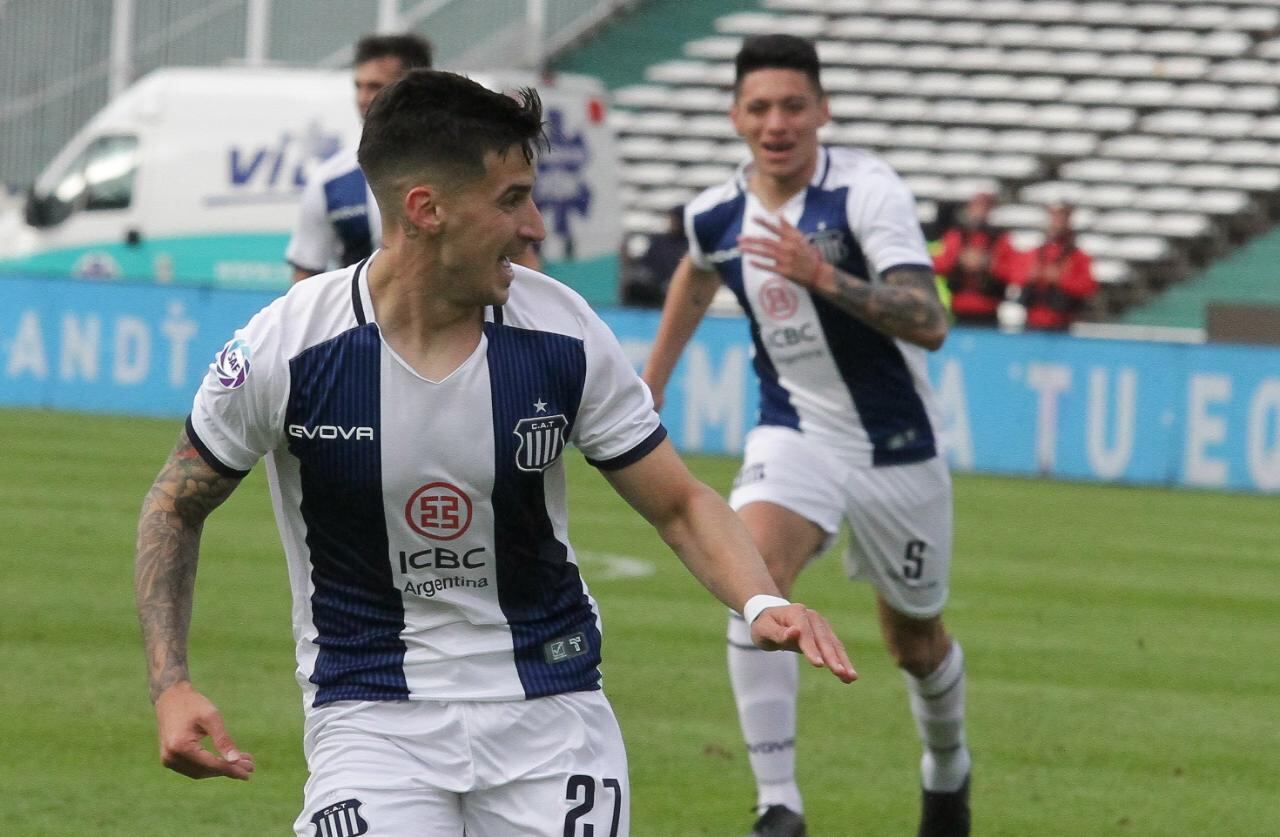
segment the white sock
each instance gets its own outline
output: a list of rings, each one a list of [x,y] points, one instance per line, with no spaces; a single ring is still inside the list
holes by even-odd
[[[970,771],[971,757],[966,742],[964,726],[965,669],[963,652],[959,643],[953,639],[949,652],[937,669],[921,680],[904,671],[910,705],[924,749],[921,762],[922,784],[929,791],[954,791],[960,788]]]
[[[765,652],[751,644],[750,630],[743,618],[732,612],[728,627],[728,665],[731,683],[752,770],[757,783],[758,801],[761,810],[770,805],[782,804],[796,812],[803,812],[803,803],[795,778],[795,746],[798,673],[797,655],[786,652]]]

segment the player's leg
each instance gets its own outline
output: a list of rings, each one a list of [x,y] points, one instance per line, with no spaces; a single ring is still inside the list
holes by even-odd
[[[408,717],[409,711],[423,707],[392,704],[359,704],[368,708],[366,715],[337,703],[331,711],[321,710],[308,721],[305,746],[310,775],[305,788],[303,809],[293,825],[297,837],[348,837],[365,834],[373,837],[423,833],[448,837],[463,837],[463,825],[459,793],[432,783],[440,768],[458,778],[456,763],[429,765],[414,755],[414,730]],[[427,722],[447,740],[460,740],[461,736],[449,732],[450,720],[438,717]],[[409,734],[405,741],[385,734],[386,728],[403,725]],[[448,746],[439,749],[446,760],[466,756],[460,750]],[[430,729],[426,730],[425,741],[435,738]]]
[[[921,765],[926,812],[922,818],[921,835],[964,835],[969,833],[967,795],[971,758],[966,744],[964,722],[965,674],[962,647],[946,633],[941,615],[949,590],[952,532],[950,479],[944,462],[936,459],[921,463],[860,471],[851,478],[852,502],[848,516],[855,535],[848,557],[852,574],[869,579],[877,591],[880,628],[890,654],[904,674],[911,708],[924,749]],[[945,814],[941,823],[929,812]]]
[[[630,833],[630,795],[626,754],[616,718],[602,691],[569,693],[508,704],[472,704],[469,714],[478,787],[463,797],[466,837],[539,837],[546,835],[625,837]]]
[[[839,526],[842,510],[838,479],[798,433],[780,428],[758,428],[749,435],[743,464],[730,501],[739,514],[783,595],[788,595],[801,569],[825,546]],[[761,651],[752,644],[749,627],[738,614],[729,614],[727,655],[730,680],[757,790],[759,820],[754,834],[803,835],[803,800],[795,778],[795,750],[798,661],[795,655]]]

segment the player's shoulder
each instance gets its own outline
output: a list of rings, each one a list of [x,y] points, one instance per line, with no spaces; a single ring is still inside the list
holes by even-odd
[[[507,303],[502,306],[502,323],[515,327],[561,334],[582,339],[601,320],[582,296],[565,284],[546,274],[518,265],[512,265],[515,276]]]
[[[732,203],[744,195],[743,168],[739,167],[732,175],[723,182],[705,188],[686,204],[686,212],[690,215],[695,216],[703,214],[720,206]]]
[[[282,295],[263,308],[251,323],[253,330],[272,343],[281,360],[286,362],[311,347],[331,339],[359,325],[360,319],[355,306],[361,303],[358,292],[353,292],[356,265],[316,275],[295,283]]]
[[[314,179],[324,183],[346,175],[359,168],[357,155],[358,147],[351,145],[341,148],[316,166],[312,175]]]
[[[869,150],[860,148],[840,147],[826,147],[826,153],[828,172],[824,180],[827,185],[838,188],[844,186],[867,185],[902,184],[898,174],[886,160]]]

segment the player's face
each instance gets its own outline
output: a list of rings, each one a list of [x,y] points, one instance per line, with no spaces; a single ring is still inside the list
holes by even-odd
[[[505,304],[514,275],[510,261],[526,252],[529,246],[545,237],[543,219],[532,198],[535,170],[517,145],[507,149],[505,155],[491,152],[485,156],[485,177],[463,184],[441,200],[444,223],[440,242],[442,267],[453,277],[452,289],[459,294],[457,301],[463,305]]]
[[[736,132],[748,143],[756,173],[776,180],[807,182],[815,169],[818,153],[818,129],[830,119],[827,97],[821,95],[807,75],[799,70],[768,68],[750,72],[743,78],[730,113]]]
[[[385,56],[364,62],[356,66],[354,73],[354,81],[357,109],[363,121],[375,96],[385,87],[398,80],[405,72],[403,63],[399,58],[392,56]]]

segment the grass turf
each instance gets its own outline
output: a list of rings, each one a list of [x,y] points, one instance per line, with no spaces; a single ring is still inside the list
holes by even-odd
[[[1270,833],[1280,821],[1277,626],[1280,604],[1280,498],[962,476],[956,480],[957,545],[947,624],[964,643],[969,669],[969,736],[975,755],[974,806],[977,835],[1250,835]],[[131,560],[138,503],[177,434],[178,423],[27,411],[0,411],[0,744],[5,834],[261,835],[286,833],[302,799],[301,702],[293,676],[287,580],[260,467],[207,525],[190,651],[196,683],[218,703],[238,744],[255,755],[259,769],[251,783],[185,780],[159,766],[131,592]],[[572,535],[606,622],[605,683],[629,743],[636,837],[741,834],[749,824],[753,790],[725,676],[722,611],[580,457],[570,454]],[[830,555],[803,573],[795,596],[827,613],[851,648],[863,680],[846,688],[824,673],[802,670],[798,771],[814,836],[913,834],[918,801],[917,746],[901,680],[886,658],[875,629],[871,591],[842,579],[839,561]],[[734,461],[694,457],[690,464],[709,484],[727,490]],[[636,557],[653,569],[650,575],[612,574],[603,554]]]

